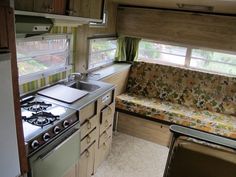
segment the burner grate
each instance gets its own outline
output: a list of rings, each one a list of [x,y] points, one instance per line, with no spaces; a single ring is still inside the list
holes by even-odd
[[[46,104],[45,102],[41,102],[35,101],[33,102],[27,103],[23,105],[20,106],[26,110],[30,111],[35,112],[45,111],[48,107],[52,106],[52,104]]]
[[[30,123],[34,125],[42,127],[51,124],[57,120],[59,120],[58,118],[60,117],[52,114],[53,113],[43,112],[39,112],[37,113],[32,113],[32,116],[30,117],[22,117],[23,119],[29,123]]]

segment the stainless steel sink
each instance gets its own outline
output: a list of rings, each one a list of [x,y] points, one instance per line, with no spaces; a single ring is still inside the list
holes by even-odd
[[[77,81],[79,82],[75,82],[67,86],[81,90],[87,91],[89,92],[93,92],[101,88],[100,87],[100,86],[87,82],[83,81]]]

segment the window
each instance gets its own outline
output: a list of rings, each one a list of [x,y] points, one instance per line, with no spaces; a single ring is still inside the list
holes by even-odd
[[[162,44],[157,42],[142,40],[139,45],[139,52],[138,61],[142,61],[162,64],[179,66],[192,69],[221,74],[228,75],[236,75],[236,54],[230,54],[226,52],[222,52],[211,50],[203,49],[199,49],[187,46],[182,46]]]
[[[231,54],[223,53],[212,51],[203,50],[199,49],[192,49],[192,53],[190,63],[190,67],[193,68],[209,71],[213,71],[230,75],[236,75],[236,55]]]
[[[100,38],[98,39],[90,39],[89,46],[90,44],[89,52],[88,69],[90,70],[94,69],[113,63],[115,56],[117,46],[117,42],[116,38]]]
[[[69,62],[70,55],[71,49],[70,45],[71,39],[70,41],[70,36],[66,35],[49,35],[51,36],[46,36],[17,39],[16,45],[17,51],[17,58],[18,68],[20,79],[20,83],[23,83],[38,79],[54,73],[61,72],[70,69]]]
[[[179,65],[184,65],[185,63],[185,59],[187,48],[183,47],[175,46],[171,45],[167,45],[158,43],[146,41],[141,41],[139,47],[139,60],[142,61],[147,61],[155,63],[171,63]]]

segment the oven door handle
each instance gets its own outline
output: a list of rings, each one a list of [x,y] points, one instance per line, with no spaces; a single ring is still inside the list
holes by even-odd
[[[71,139],[75,136],[80,132],[80,129],[75,129],[75,131],[67,138],[54,148],[50,151],[46,153],[39,156],[38,159],[43,160],[47,158],[53,154],[61,147],[65,144]]]

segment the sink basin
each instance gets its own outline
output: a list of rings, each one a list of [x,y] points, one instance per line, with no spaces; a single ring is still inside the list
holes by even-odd
[[[68,86],[74,88],[81,90],[82,90],[89,92],[93,92],[101,88],[100,87],[100,86],[90,83],[82,81],[77,81],[79,82],[75,82],[72,84]]]

